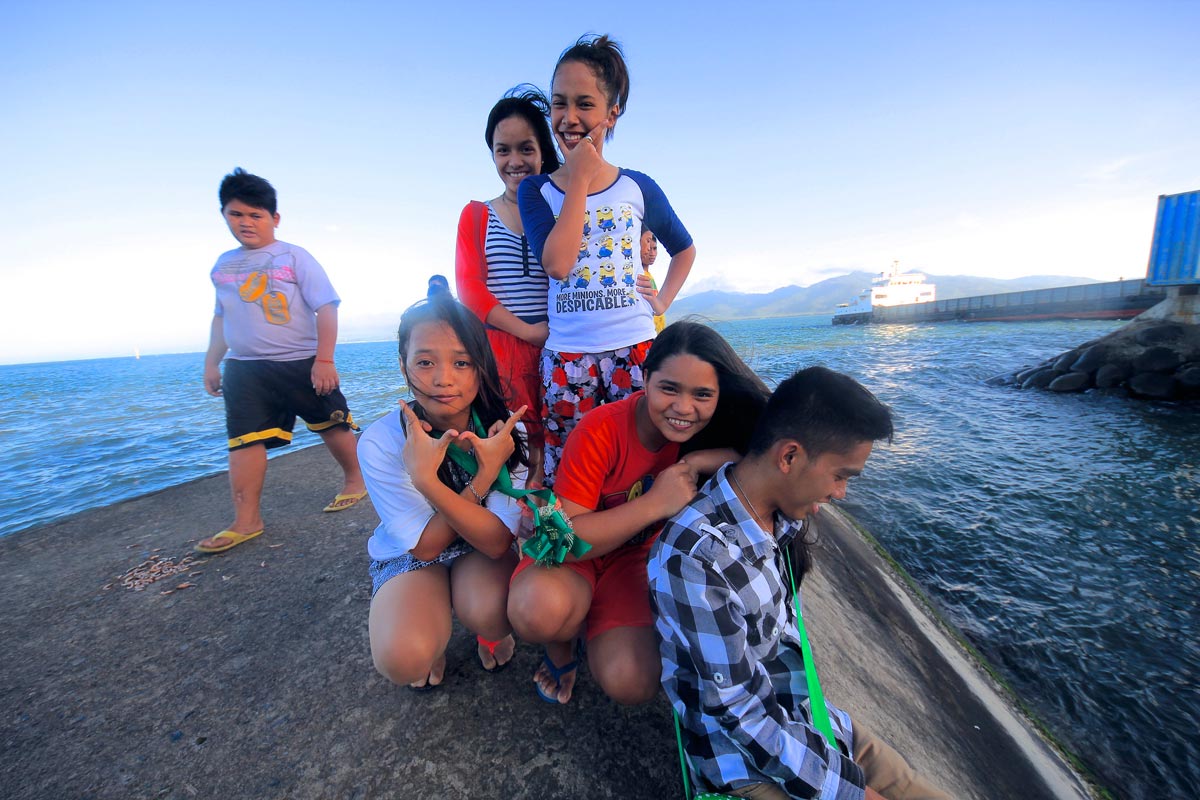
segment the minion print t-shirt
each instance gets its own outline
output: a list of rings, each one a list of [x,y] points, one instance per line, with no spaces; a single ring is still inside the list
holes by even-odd
[[[549,337],[544,347],[560,353],[593,353],[618,349],[655,338],[651,306],[636,290],[636,276],[643,270],[639,244],[643,227],[653,230],[665,250],[672,255],[692,245],[692,239],[656,183],[640,172],[621,168],[617,180],[605,190],[587,197],[580,248],[574,267],[563,281],[551,279],[548,294]],[[561,210],[566,195],[544,174],[523,180],[518,193],[521,216],[530,245],[541,263],[546,241]]]

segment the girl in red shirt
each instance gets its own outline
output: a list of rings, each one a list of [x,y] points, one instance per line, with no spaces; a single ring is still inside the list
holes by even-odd
[[[665,520],[682,509],[695,496],[699,478],[744,453],[750,432],[770,392],[720,335],[705,325],[681,320],[667,327],[652,344],[645,361],[646,389],[617,402],[600,406],[587,413],[567,440],[554,488],[579,538],[591,545],[589,553],[556,567],[544,567],[523,556],[512,578],[507,615],[520,638],[546,645],[545,657],[534,678],[539,695],[549,703],[567,703],[575,681],[575,638],[586,637],[589,669],[606,694],[622,705],[649,702],[658,692],[661,667],[650,609],[646,566],[649,549]]]

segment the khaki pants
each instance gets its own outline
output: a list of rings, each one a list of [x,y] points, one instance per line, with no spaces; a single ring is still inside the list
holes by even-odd
[[[935,787],[914,771],[904,758],[885,742],[856,721],[854,727],[855,752],[854,761],[863,769],[868,786],[889,800],[950,800],[950,796]],[[729,795],[756,800],[788,800],[790,796],[776,783],[759,783],[727,791]]]

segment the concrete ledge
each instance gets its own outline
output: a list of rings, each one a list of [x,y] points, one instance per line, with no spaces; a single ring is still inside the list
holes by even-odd
[[[1200,295],[1196,294],[1196,286],[1190,286],[1184,287],[1174,286],[1168,288],[1168,294],[1166,299],[1142,313],[1137,319],[1171,321],[1194,325],[1200,325]],[[1185,290],[1190,293],[1185,294]]]
[[[1,539],[4,661],[0,669],[0,796],[7,798],[370,798],[374,797],[679,798],[682,792],[669,709],[664,699],[634,710],[617,707],[602,696],[583,669],[575,697],[567,708],[540,703],[530,681],[539,651],[523,644],[509,669],[491,676],[479,669],[471,639],[456,627],[443,690],[421,696],[388,684],[372,668],[367,639],[369,593],[365,542],[377,521],[369,502],[337,515],[319,512],[337,488],[337,469],[321,447],[270,461],[265,498],[266,534],[194,567],[195,577],[169,578],[136,593],[114,580],[151,555],[175,559],[188,555],[193,542],[222,528],[229,514],[226,477],[213,476]],[[897,581],[884,560],[835,511],[822,512],[818,570],[808,582],[806,615],[828,696],[876,729],[958,798],[1087,798],[1085,786],[1011,708]],[[196,585],[161,595],[186,580]]]
[[[925,604],[841,512],[826,505],[818,516],[817,570],[805,580],[805,615],[823,685],[829,698],[876,731],[954,797],[965,798],[1088,798],[1093,794],[1056,751],[1036,731],[983,669],[928,611]]]

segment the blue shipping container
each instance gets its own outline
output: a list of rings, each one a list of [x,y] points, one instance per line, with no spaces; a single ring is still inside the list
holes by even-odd
[[[1146,283],[1153,286],[1186,285],[1200,284],[1200,190],[1181,194],[1160,196],[1156,222],[1152,243]]]

